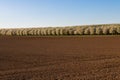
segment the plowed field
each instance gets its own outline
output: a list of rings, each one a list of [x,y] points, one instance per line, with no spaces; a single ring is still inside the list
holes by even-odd
[[[120,36],[107,36],[81,37],[30,37],[2,37],[4,36],[0,37],[0,80],[120,80]]]

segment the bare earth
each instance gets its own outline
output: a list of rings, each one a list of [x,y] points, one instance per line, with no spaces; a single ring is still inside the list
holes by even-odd
[[[120,36],[97,36],[95,37],[0,37],[0,80],[120,80]]]

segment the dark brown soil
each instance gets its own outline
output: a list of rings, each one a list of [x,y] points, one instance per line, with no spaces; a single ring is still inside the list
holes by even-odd
[[[118,36],[106,36],[100,37],[95,36],[97,37],[0,37],[0,80],[120,80],[120,37]]]

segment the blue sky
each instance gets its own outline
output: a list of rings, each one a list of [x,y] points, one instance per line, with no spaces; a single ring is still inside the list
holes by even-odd
[[[78,25],[95,24],[99,24],[116,23],[120,23],[120,0],[0,0],[0,28],[10,28],[33,27],[37,27],[56,26],[67,26]]]

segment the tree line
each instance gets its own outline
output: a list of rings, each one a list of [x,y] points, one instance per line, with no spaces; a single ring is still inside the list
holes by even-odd
[[[52,36],[57,35],[119,35],[120,33],[120,24],[107,24],[105,25],[94,25],[80,26],[76,26],[60,27],[49,27],[45,28],[47,27],[43,28],[27,28],[11,29],[0,29],[0,35],[3,36],[3,35],[10,36],[45,36],[54,35]]]

